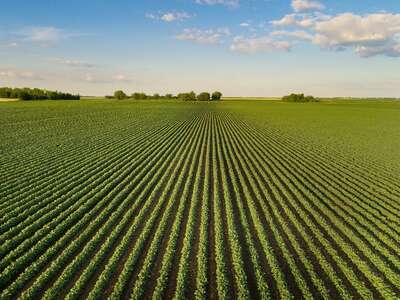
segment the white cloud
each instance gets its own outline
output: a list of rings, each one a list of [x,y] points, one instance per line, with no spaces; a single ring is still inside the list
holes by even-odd
[[[114,76],[113,79],[120,81],[124,81],[126,80],[126,76],[122,74],[118,74]]]
[[[0,44],[0,48],[15,48],[19,47],[19,44],[16,42],[7,42],[9,43]]]
[[[178,40],[185,41],[193,41],[200,44],[216,44],[221,43],[223,38],[228,36],[231,34],[229,28],[225,28],[213,29],[203,30],[195,28],[190,28],[188,29],[184,29],[183,33],[176,36],[174,37]]]
[[[156,14],[150,13],[146,14],[146,17],[150,19],[156,20],[160,20],[165,22],[169,22],[180,21],[187,19],[194,17],[193,16],[186,12],[167,12],[165,13]]]
[[[36,43],[40,45],[45,46],[59,42],[66,39],[74,38],[79,37],[88,36],[88,34],[69,32],[62,29],[51,26],[44,27],[38,26],[31,27],[27,27],[15,33],[18,41],[23,42],[29,42]]]
[[[315,36],[313,40],[314,44],[318,45],[322,48],[337,51],[352,48],[362,57],[367,57],[379,55],[396,56],[400,56],[400,14],[381,13],[362,16],[356,15],[352,13],[345,13],[333,17],[329,20],[317,22],[315,25]]]
[[[289,38],[302,38],[306,40],[311,40],[313,44],[320,46],[323,49],[335,51],[342,51],[348,49],[352,49],[361,57],[370,57],[379,55],[383,55],[393,57],[400,57],[400,14],[383,13],[368,14],[363,16],[352,13],[345,13],[333,16],[328,15],[317,12],[312,13],[298,14],[290,14],[285,16],[281,19],[272,21],[269,23],[275,26],[288,26],[295,29],[288,31],[284,30],[271,32],[275,36],[285,36]],[[300,30],[296,30],[296,28],[306,29],[308,31]]]
[[[234,39],[230,49],[235,52],[246,53],[250,54],[262,52],[286,51],[290,51],[292,44],[288,41],[274,40],[269,36],[259,37],[245,38],[237,35]]]
[[[311,14],[289,14],[278,20],[269,21],[271,22],[269,23],[275,26],[296,26],[304,28],[310,28],[314,26],[317,22],[325,20],[329,20],[331,17],[327,15],[323,14],[319,12],[315,12]]]
[[[166,13],[168,14],[163,14],[165,15],[161,16],[161,20],[165,21],[166,22],[172,22],[176,20],[177,20],[177,16],[175,14],[171,13]]]
[[[297,12],[307,11],[314,10],[322,10],[325,8],[323,4],[318,1],[302,0],[293,0],[291,4],[292,8]]]
[[[62,30],[54,27],[29,27],[31,28],[24,29],[22,33],[23,36],[24,34],[25,39],[30,41],[37,42],[53,42],[58,41],[63,38],[64,34]]]
[[[239,5],[239,0],[198,0],[194,1],[198,4],[213,5],[219,4],[234,7],[238,7]]]
[[[159,18],[158,16],[152,13],[146,13],[146,18],[155,20]]]
[[[250,24],[246,22],[243,22],[239,24],[241,28],[242,27],[250,27]]]
[[[117,81],[129,81],[129,80],[126,75],[122,74],[117,74],[113,76],[113,79]]]
[[[280,31],[274,31],[270,34],[273,36],[284,36],[293,38],[297,39],[308,40],[313,40],[313,35],[305,31],[300,30],[292,31],[287,31],[284,30]]]
[[[277,26],[283,26],[294,25],[297,23],[296,14],[290,14],[286,15],[282,18],[278,20],[276,20],[270,21],[271,24]]]

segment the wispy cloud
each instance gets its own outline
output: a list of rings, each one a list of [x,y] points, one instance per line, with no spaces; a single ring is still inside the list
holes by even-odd
[[[150,13],[146,14],[146,17],[150,19],[156,20],[160,20],[166,22],[170,22],[181,21],[192,18],[193,16],[186,12],[173,11],[173,12],[160,13],[154,14],[155,13]]]
[[[59,42],[63,40],[80,37],[90,36],[90,34],[75,32],[67,31],[67,30],[51,26],[32,26],[30,27],[26,27],[14,33],[15,39],[18,42],[29,42],[45,46],[51,45]]]
[[[42,80],[43,78],[37,74],[31,71],[25,71],[10,69],[0,69],[0,77],[11,79],[19,79],[38,80]]]
[[[296,26],[304,28],[309,28],[314,27],[316,23],[321,21],[328,20],[332,17],[331,16],[318,12],[312,12],[314,13],[300,14],[295,13],[286,15],[280,19],[270,21],[269,23],[275,26]]]
[[[239,0],[197,0],[195,1],[197,4],[210,5],[224,5],[232,7],[238,7],[240,3],[239,4]]]
[[[90,63],[78,60],[69,59],[61,58],[52,58],[48,60],[50,61],[61,65],[70,66],[68,67],[86,68],[91,68],[95,67],[95,65]]]
[[[112,78],[113,80],[117,81],[128,82],[133,80],[131,79],[127,76],[127,75],[119,73],[120,74],[115,74]]]
[[[0,48],[15,48],[19,47],[19,43],[15,42],[6,42],[1,44],[0,43]]]
[[[275,40],[270,37],[271,36],[255,37],[246,38],[244,37],[238,36],[234,38],[234,39],[232,44],[230,48],[233,52],[245,53],[249,54],[260,53],[268,53],[278,51],[289,51],[293,47],[289,41]]]
[[[183,33],[180,34],[176,36],[175,35],[175,39],[183,41],[192,41],[201,44],[217,44],[222,42],[223,38],[229,36],[231,33],[229,28],[210,29],[204,30],[199,29],[195,28],[187,28],[189,29],[184,29]]]
[[[107,74],[99,74],[87,73],[82,76],[82,80],[83,80],[88,83],[98,84],[99,83],[104,83],[102,84],[111,83],[130,83],[136,80],[131,76],[127,75],[123,73],[117,73],[113,75]]]

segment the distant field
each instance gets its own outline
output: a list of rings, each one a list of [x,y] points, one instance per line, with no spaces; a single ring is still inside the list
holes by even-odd
[[[320,103],[296,104],[273,101],[223,101],[219,103],[201,103],[142,101],[45,101],[0,103],[0,299],[105,299],[182,298],[194,299],[278,299],[399,299],[400,294],[400,101],[326,101]]]

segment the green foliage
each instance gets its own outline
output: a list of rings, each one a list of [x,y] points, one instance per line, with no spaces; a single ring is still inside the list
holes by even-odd
[[[220,100],[223,95],[219,92],[215,92],[211,95],[207,92],[203,92],[196,96],[196,95],[193,91],[188,93],[181,93],[176,96],[172,94],[161,95],[158,93],[151,95],[147,95],[146,93],[136,92],[132,94],[129,98],[135,100],[145,100],[149,99],[156,100],[168,100],[177,99],[183,101],[201,101]],[[122,91],[116,91],[113,97],[109,96],[106,96],[107,99],[126,99],[129,97]]]
[[[51,91],[35,88],[12,88],[4,87],[0,89],[0,98],[10,98],[24,100],[77,100],[81,99],[79,95],[72,95],[72,94],[55,91]]]
[[[206,92],[202,92],[204,93],[200,93],[197,97],[197,100],[200,101],[210,101],[210,93]]]
[[[318,102],[320,101],[312,96],[306,96],[303,94],[291,94],[287,96],[285,96],[281,99],[286,102],[307,103],[305,102]]]
[[[133,93],[131,96],[132,99],[137,100],[143,100],[148,99],[148,96],[144,93],[140,93],[136,92],[137,93]]]
[[[221,100],[222,96],[222,93],[217,91],[216,91],[214,92],[213,92],[211,97],[213,101],[216,101]]]
[[[182,93],[178,94],[177,98],[178,100],[187,101],[195,101],[197,100],[196,95],[193,91],[189,93]]]
[[[127,96],[122,90],[118,90],[114,92],[114,98],[120,100],[126,99],[127,97]]]

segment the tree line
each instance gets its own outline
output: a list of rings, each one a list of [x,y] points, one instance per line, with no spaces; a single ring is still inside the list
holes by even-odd
[[[217,91],[211,94],[207,92],[203,92],[197,95],[195,92],[181,93],[175,95],[171,94],[161,95],[160,94],[148,95],[144,93],[134,93],[129,96],[122,90],[119,90],[114,92],[113,96],[106,96],[107,99],[116,99],[120,100],[127,99],[140,100],[153,99],[157,99],[163,100],[161,99],[170,100],[175,99],[185,101],[217,101],[222,99],[222,93]]]
[[[65,93],[57,91],[51,91],[42,89],[34,88],[14,88],[4,87],[0,89],[0,98],[8,98],[24,100],[80,100],[80,95],[74,95],[69,93]]]
[[[306,96],[303,94],[291,94],[287,96],[283,96],[282,101],[289,102],[305,103],[308,102],[318,102],[320,101],[316,98],[312,96]]]

